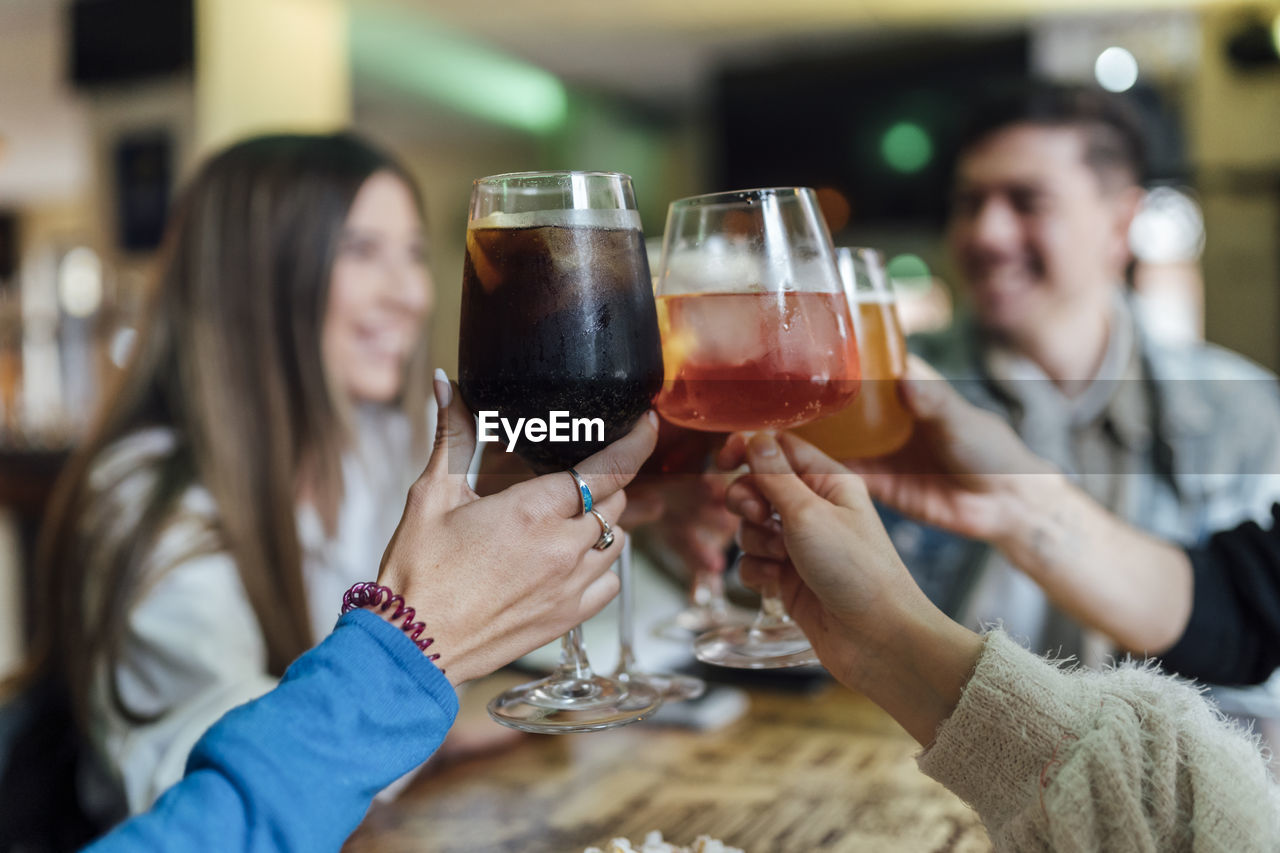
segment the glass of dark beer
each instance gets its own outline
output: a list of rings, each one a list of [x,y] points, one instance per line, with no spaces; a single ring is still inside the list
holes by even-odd
[[[598,172],[547,172],[498,175],[474,181],[466,239],[459,351],[459,378],[462,397],[473,412],[494,411],[513,424],[517,418],[550,419],[550,412],[566,412],[571,420],[599,421],[599,429],[588,426],[562,441],[540,440],[526,434],[515,441],[514,450],[540,474],[567,469],[626,433],[647,409],[662,383],[662,355],[649,269],[630,177],[623,174]],[[561,663],[551,676],[504,692],[489,703],[489,715],[504,725],[532,732],[563,733],[605,729],[637,721],[656,709],[661,700],[656,690],[642,680],[621,681],[592,672],[583,646],[580,626],[563,639]],[[566,475],[566,490],[575,485]]]

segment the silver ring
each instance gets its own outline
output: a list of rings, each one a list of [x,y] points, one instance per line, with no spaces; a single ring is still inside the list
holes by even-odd
[[[590,514],[594,516],[601,526],[601,535],[592,548],[599,551],[607,550],[615,540],[615,536],[610,525],[604,517],[596,509],[590,509]]]
[[[578,489],[582,507],[582,514],[585,515],[592,511],[594,503],[590,489],[586,483],[574,468],[570,467],[567,471],[574,480]]]

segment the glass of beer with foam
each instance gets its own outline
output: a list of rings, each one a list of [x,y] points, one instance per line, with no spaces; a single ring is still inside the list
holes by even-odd
[[[830,416],[797,428],[792,431],[838,460],[884,456],[901,448],[912,434],[913,418],[898,397],[897,382],[906,370],[907,348],[897,310],[896,299],[879,252],[872,248],[836,248],[837,265],[850,298],[861,369],[861,388],[858,396],[845,408]]]

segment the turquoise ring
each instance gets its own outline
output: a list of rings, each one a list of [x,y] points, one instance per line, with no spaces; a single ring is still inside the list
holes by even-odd
[[[591,492],[587,484],[574,468],[570,467],[567,471],[575,481],[578,489],[582,507],[582,514],[585,515],[591,512],[594,504]]]

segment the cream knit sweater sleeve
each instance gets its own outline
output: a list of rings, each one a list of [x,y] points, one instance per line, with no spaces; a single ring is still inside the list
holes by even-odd
[[[1148,668],[1129,665],[1109,672],[1071,671],[1055,666],[1021,648],[1002,632],[992,631],[957,708],[919,759],[920,768],[977,809],[998,851],[1221,851],[1225,853],[1280,850],[1280,791],[1269,774],[1255,740],[1229,724],[1192,688]]]

